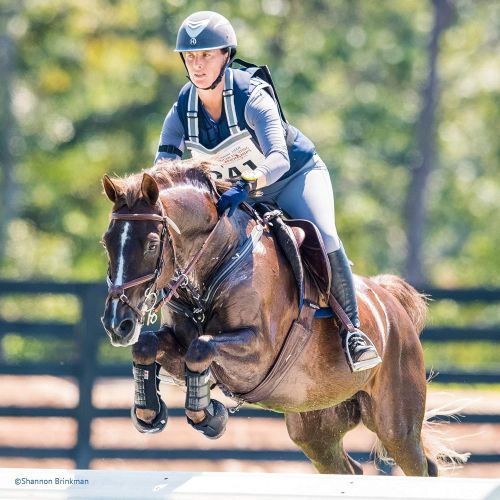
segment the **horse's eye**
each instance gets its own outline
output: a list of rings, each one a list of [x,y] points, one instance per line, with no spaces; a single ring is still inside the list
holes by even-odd
[[[149,241],[147,245],[147,251],[152,252],[157,250],[159,243],[160,242],[154,241]]]

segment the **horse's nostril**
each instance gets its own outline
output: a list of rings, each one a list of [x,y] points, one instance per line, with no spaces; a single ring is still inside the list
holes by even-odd
[[[129,319],[126,319],[121,322],[119,326],[119,330],[120,334],[124,336],[130,333],[133,329],[134,325],[133,321]]]

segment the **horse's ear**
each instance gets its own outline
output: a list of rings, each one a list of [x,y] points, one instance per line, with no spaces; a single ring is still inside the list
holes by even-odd
[[[122,194],[121,186],[117,182],[113,182],[109,176],[105,174],[102,179],[102,183],[105,192],[107,196],[111,202],[116,203]]]
[[[144,197],[147,201],[153,205],[156,204],[159,197],[159,190],[158,185],[155,179],[150,175],[146,173],[143,173],[143,177],[141,185],[141,191]]]

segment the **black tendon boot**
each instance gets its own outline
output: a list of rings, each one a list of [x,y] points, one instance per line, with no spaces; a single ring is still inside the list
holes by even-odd
[[[343,247],[341,243],[340,249],[328,254],[332,272],[332,281],[331,292],[346,314],[356,329],[352,332],[347,331],[342,324],[340,331],[343,346],[349,366],[353,372],[360,371],[372,368],[382,362],[375,347],[369,338],[359,329],[360,323],[359,319],[352,273],[351,268]]]

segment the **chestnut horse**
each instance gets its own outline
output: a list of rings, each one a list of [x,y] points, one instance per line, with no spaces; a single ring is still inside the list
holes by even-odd
[[[189,316],[164,305],[162,309],[162,327],[159,332],[140,332],[145,311],[152,311],[157,291],[182,284],[175,293],[188,303],[193,294],[202,294],[217,267],[234,257],[259,223],[241,208],[231,217],[218,217],[215,204],[217,196],[207,166],[190,161],[164,161],[147,171],[123,179],[103,177],[105,193],[113,204],[110,224],[103,238],[109,260],[108,282],[110,289],[103,317],[103,324],[114,346],[132,345],[135,366],[149,366],[156,361],[180,384],[186,381],[189,399],[193,399],[186,409],[189,423],[211,437],[218,437],[225,429],[224,407],[209,396],[209,373],[230,394],[247,394],[259,385],[274,364],[289,329],[299,312],[297,287],[292,271],[267,227],[240,263],[219,285],[201,330]],[[345,359],[336,322],[333,318],[314,318],[308,341],[283,379],[259,405],[285,414],[286,425],[291,438],[322,473],[362,473],[361,467],[345,452],[342,442],[344,434],[362,422],[376,435],[388,454],[407,475],[437,476],[436,455],[424,444],[426,387],[426,376],[419,334],[424,324],[426,309],[425,299],[401,278],[386,275],[373,278],[355,277],[362,330],[371,338],[384,361],[370,370],[352,373]],[[161,406],[157,410],[138,405],[131,410],[142,431],[160,430],[166,422],[166,407],[160,398]],[[144,367],[140,379],[156,379]],[[213,420],[204,430],[200,427],[208,418]]]

